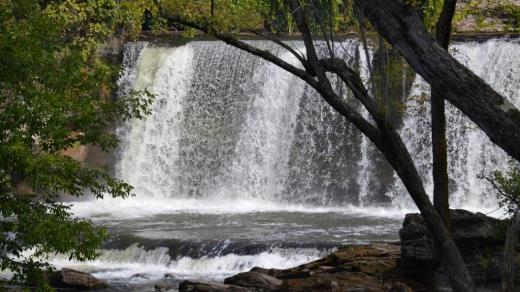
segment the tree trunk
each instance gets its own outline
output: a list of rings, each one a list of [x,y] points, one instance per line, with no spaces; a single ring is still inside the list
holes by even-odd
[[[431,117],[433,172],[434,189],[433,194],[434,207],[441,217],[447,229],[452,232],[451,222],[449,208],[449,187],[448,166],[447,161],[448,157],[447,150],[446,127],[445,104],[444,100],[438,90],[432,88],[431,97]],[[451,35],[452,25],[452,21],[455,11],[457,0],[445,0],[441,14],[436,25],[436,36],[437,42],[444,50],[448,50]]]
[[[388,42],[396,47],[414,69],[418,73],[435,89],[443,93],[443,97],[459,109],[482,129],[492,141],[514,158],[520,162],[520,111],[494,90],[480,78],[456,60],[438,45],[425,29],[421,19],[414,7],[408,6],[397,0],[354,0],[366,17],[371,21],[378,31]]]
[[[438,213],[430,201],[423,186],[420,176],[406,147],[395,131],[389,129],[382,130],[384,143],[377,145],[382,151],[399,176],[421,213],[429,230],[433,237],[435,249],[439,254],[438,258],[445,270],[455,291],[467,292],[475,290],[474,284],[457,247]],[[378,127],[384,129],[392,126],[383,124],[383,121],[377,121]]]
[[[520,211],[517,210],[514,215],[509,226],[507,231],[506,240],[504,248],[504,257],[502,273],[502,290],[505,292],[515,292],[515,282],[516,272],[515,274],[516,263],[515,250],[519,239],[520,233]]]

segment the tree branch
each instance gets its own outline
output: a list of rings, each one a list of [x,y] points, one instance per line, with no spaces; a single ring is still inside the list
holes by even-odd
[[[312,71],[307,61],[304,56],[301,52],[298,52],[292,47],[279,39],[278,39],[267,34],[263,34],[262,32],[256,30],[252,30],[249,32],[251,32],[258,36],[266,39],[273,42],[274,43],[287,50],[288,51],[297,58],[308,73],[314,76],[316,75],[312,73],[310,73],[314,71]]]
[[[415,8],[403,4],[399,1],[393,0],[355,0],[355,2],[365,15],[374,25],[380,34],[390,43],[396,47],[414,69],[418,73],[435,89],[443,93],[443,97],[459,109],[482,129],[492,141],[520,162],[520,111],[506,99],[489,86],[486,82],[460,63],[440,47],[425,29],[423,24]]]
[[[318,82],[311,74],[290,64],[276,56],[268,50],[263,50],[248,44],[235,38],[234,36],[213,31],[209,26],[187,21],[181,18],[170,16],[168,20],[193,28],[208,34],[232,46],[257,56],[276,65],[300,78],[305,81],[314,88],[318,88]]]
[[[344,60],[336,58],[329,58],[325,59],[321,59],[320,63],[323,68],[328,71],[337,74],[340,78],[349,88],[353,93],[356,98],[360,101],[370,114],[375,118],[378,116],[377,108],[358,74],[352,69],[348,66]]]

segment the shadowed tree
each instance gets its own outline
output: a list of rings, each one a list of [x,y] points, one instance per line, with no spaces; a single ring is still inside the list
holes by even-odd
[[[431,96],[431,118],[433,173],[434,188],[433,193],[434,206],[441,217],[445,225],[450,232],[452,231],[449,207],[449,188],[447,143],[446,134],[446,126],[445,103],[441,93],[437,89],[432,89]],[[447,51],[449,46],[452,28],[452,21],[454,16],[457,0],[445,0],[442,11],[436,25],[436,38],[437,42],[443,49]]]

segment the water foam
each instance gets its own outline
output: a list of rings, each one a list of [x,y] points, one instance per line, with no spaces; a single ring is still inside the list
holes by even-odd
[[[392,208],[385,206],[370,206],[360,207],[356,205],[332,206],[326,206],[284,203],[259,199],[238,200],[202,199],[172,199],[164,200],[151,198],[144,200],[140,198],[119,199],[105,198],[106,199],[92,201],[76,202],[71,205],[71,210],[76,216],[80,217],[124,219],[139,218],[163,214],[187,213],[202,214],[235,214],[256,213],[287,212],[316,214],[323,213],[334,213],[363,217],[401,219],[405,214],[418,211],[413,208],[400,208],[399,206]]]
[[[223,256],[195,258],[187,257],[181,257],[177,259],[171,259],[166,248],[161,248],[154,250],[146,250],[136,245],[133,245],[123,250],[102,250],[100,257],[94,261],[80,262],[69,261],[65,256],[54,257],[51,262],[55,267],[60,268],[66,267],[91,272],[97,277],[114,281],[123,280],[130,282],[143,282],[163,278],[165,274],[172,274],[178,279],[195,279],[214,280],[218,281],[235,274],[249,270],[254,267],[273,268],[289,268],[318,259],[333,251],[333,249],[320,251],[316,249],[304,248],[291,248],[285,249],[277,248],[254,255],[244,255],[228,254]]]

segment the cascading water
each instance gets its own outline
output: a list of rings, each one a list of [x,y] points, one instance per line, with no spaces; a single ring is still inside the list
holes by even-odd
[[[195,41],[177,46],[139,42],[127,44],[124,61],[125,69],[120,81],[120,94],[129,94],[134,90],[149,90],[157,96],[152,115],[143,120],[130,121],[116,130],[122,142],[115,154],[115,175],[135,186],[136,197],[124,200],[110,199],[74,203],[72,210],[79,216],[86,216],[108,227],[112,237],[100,260],[86,264],[101,277],[128,279],[132,273],[146,271],[152,274],[174,272],[182,278],[219,278],[259,265],[266,267],[287,267],[318,258],[341,244],[396,240],[403,213],[414,209],[399,179],[384,164],[384,160],[366,138],[334,111],[304,82],[275,66],[219,42],[211,41]],[[469,208],[494,206],[489,186],[477,176],[507,166],[507,156],[491,143],[480,130],[452,106],[448,106],[449,166],[453,207]],[[520,46],[516,40],[490,40],[482,43],[471,42],[457,43],[452,49],[455,56],[518,106],[520,102]],[[429,194],[432,189],[428,97],[430,88],[417,75],[409,95],[404,81],[399,98],[405,100],[406,107],[400,132],[420,170]],[[350,65],[359,69],[364,80],[368,83],[369,71],[363,49],[356,40],[346,40],[336,49]],[[271,51],[288,62],[299,65],[295,57],[270,42],[252,41],[254,45]],[[348,100],[354,99],[339,82],[333,86]],[[296,50],[304,51],[302,42],[289,42]],[[59,266],[68,264],[56,259]]]
[[[490,207],[496,204],[493,187],[481,178],[496,170],[506,170],[508,163],[508,155],[498,147],[494,145],[480,129],[451,104],[447,103],[446,111],[447,115],[448,160],[448,168],[450,180],[450,202],[456,207],[478,210],[485,206]],[[515,106],[520,107],[520,46],[517,41],[496,39],[487,41],[483,43],[471,42],[454,44],[450,49],[451,53],[461,62],[482,78],[496,90],[511,101]],[[429,96],[430,89],[428,84],[418,75],[413,86],[412,93],[405,104],[407,108],[403,125],[401,132],[408,148],[411,152],[418,168],[422,170],[423,178],[427,192],[431,194],[433,190],[432,174],[431,141],[429,111],[429,99],[425,98]],[[401,204],[411,204],[401,183],[396,178],[396,183],[392,189],[396,198],[394,203]]]

